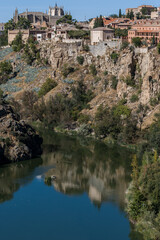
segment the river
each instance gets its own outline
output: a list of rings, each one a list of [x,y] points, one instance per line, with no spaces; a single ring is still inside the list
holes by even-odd
[[[44,137],[43,154],[40,158],[24,162],[7,165],[0,167],[0,240],[48,240],[52,239],[59,240],[142,240],[141,236],[134,232],[125,212],[125,193],[130,183],[131,163],[132,153],[126,149],[115,146],[109,147],[102,143],[96,141],[74,137],[70,137],[60,134],[54,134],[50,131],[46,131],[41,133]],[[45,181],[51,177],[56,178],[51,181]]]

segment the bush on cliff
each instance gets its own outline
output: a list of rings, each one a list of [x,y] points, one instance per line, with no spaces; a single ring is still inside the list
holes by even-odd
[[[1,62],[0,63],[0,76],[7,75],[9,75],[13,70],[13,66],[12,68],[11,62],[5,61]]]
[[[0,62],[0,84],[4,83],[5,82],[9,79],[10,74],[13,72],[13,68],[11,62],[9,61],[10,62],[6,61],[2,61],[4,62]]]
[[[93,64],[91,65],[90,66],[90,71],[93,76],[96,76],[97,74],[96,66]]]
[[[48,78],[44,84],[42,86],[38,93],[38,96],[41,97],[45,95],[50,91],[57,86],[57,82],[52,79],[53,78]]]
[[[31,65],[36,59],[39,63],[41,62],[39,50],[37,48],[36,42],[35,42],[33,37],[29,37],[27,41],[27,42],[24,47],[23,58],[28,65]]]
[[[66,64],[65,63],[62,69],[62,75],[65,77],[67,77],[69,74],[74,72],[75,70],[73,67],[69,66]]]
[[[133,43],[135,47],[141,47],[142,45],[142,43],[141,38],[137,37],[133,37],[135,38],[132,38],[132,43]]]
[[[23,49],[24,45],[22,38],[22,34],[20,31],[12,42],[12,47],[13,51],[18,52],[22,49]]]
[[[118,78],[117,80],[116,76],[112,76],[111,79],[111,86],[115,91],[117,88],[118,82]]]
[[[83,65],[84,61],[84,57],[82,56],[77,56],[77,62],[81,65]]]

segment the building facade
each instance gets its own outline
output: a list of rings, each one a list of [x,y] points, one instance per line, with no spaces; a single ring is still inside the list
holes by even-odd
[[[127,8],[126,10],[126,14],[127,16],[128,12],[133,12],[133,13],[136,18],[137,14],[143,15],[142,14],[143,10],[147,11],[146,12],[146,15],[150,16],[152,14],[150,13],[157,10],[157,8],[156,8],[151,5],[142,5],[136,8]]]
[[[91,45],[95,45],[100,42],[104,42],[105,40],[112,39],[114,36],[114,30],[113,30],[109,28],[103,27],[98,27],[100,28],[95,28],[91,30]]]
[[[133,28],[128,31],[128,39],[129,43],[131,43],[133,38],[138,37],[147,41],[148,42],[150,42],[153,38],[154,37],[156,42],[159,43],[160,41],[160,19],[159,21],[155,20],[146,20],[144,21],[139,21],[134,25],[131,27]]]
[[[19,32],[23,33],[22,34],[22,38],[23,42],[27,43],[26,42],[30,36],[33,36],[35,40],[39,41],[43,40],[47,38],[47,31],[45,30],[37,30],[39,29],[32,30],[29,29],[25,30],[8,30],[8,44],[10,45],[13,41]]]

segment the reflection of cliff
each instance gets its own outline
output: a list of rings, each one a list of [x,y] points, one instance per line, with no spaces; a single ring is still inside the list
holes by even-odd
[[[36,167],[38,167],[42,162],[42,160],[40,159],[34,159],[36,160],[32,160],[15,164],[11,164],[0,168],[0,203],[12,199],[14,192],[16,192],[20,187],[21,186],[26,184],[33,180],[34,176],[33,177],[33,173]]]
[[[83,192],[87,192],[89,197],[94,204],[100,205],[102,202],[111,201],[115,202],[122,207],[124,206],[124,202],[125,192],[128,186],[130,179],[130,158],[131,154],[125,150],[117,148],[108,148],[106,145],[92,141],[88,143],[82,144],[76,139],[68,138],[68,141],[64,144],[60,144],[61,140],[59,139],[52,143],[52,152],[48,152],[49,145],[44,146],[44,153],[43,157],[44,163],[50,165],[56,166],[46,174],[46,178],[53,175],[56,176],[56,181],[53,181],[54,187],[56,190],[70,195],[82,194]]]

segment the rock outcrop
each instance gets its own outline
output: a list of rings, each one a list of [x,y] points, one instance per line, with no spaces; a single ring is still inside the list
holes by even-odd
[[[16,114],[15,114],[10,106],[3,102],[3,103],[0,104],[0,164],[11,162],[15,162],[19,161],[28,160],[36,156],[41,154],[42,152],[41,148],[42,140],[36,133],[34,129],[23,121],[24,120],[20,120],[20,117]]]

